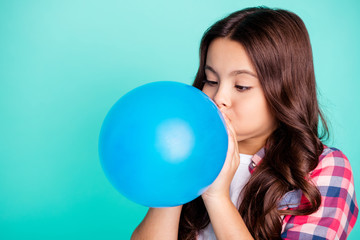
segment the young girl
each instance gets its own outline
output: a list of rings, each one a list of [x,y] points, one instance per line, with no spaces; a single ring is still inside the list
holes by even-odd
[[[346,239],[354,225],[358,214],[358,208],[355,196],[352,171],[348,159],[340,150],[325,146],[320,139],[327,135],[327,127],[318,105],[311,46],[308,34],[304,24],[298,16],[288,11],[270,9],[262,7],[245,9],[234,13],[217,22],[206,31],[202,39],[200,49],[200,65],[193,85],[212,98],[224,116],[229,134],[229,145],[225,163],[218,177],[208,189],[198,198],[182,206],[167,208],[150,208],[144,219],[134,232],[131,239],[311,239]],[[322,122],[324,131],[319,135],[319,118]]]

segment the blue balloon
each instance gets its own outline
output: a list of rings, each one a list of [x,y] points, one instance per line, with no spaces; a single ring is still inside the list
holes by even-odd
[[[226,157],[228,145],[228,136],[225,122],[221,113],[215,104],[208,96],[198,89],[192,86],[177,82],[164,81],[146,84],[132,90],[120,98],[109,111],[102,125],[99,140],[99,154],[102,167],[108,179],[119,192],[129,199],[139,204],[150,207],[168,207],[180,205],[188,202],[201,195],[220,173]]]

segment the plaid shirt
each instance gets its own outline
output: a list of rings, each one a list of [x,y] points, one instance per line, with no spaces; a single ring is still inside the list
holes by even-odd
[[[321,194],[321,204],[318,210],[314,213],[304,216],[287,215],[283,216],[282,229],[282,233],[281,238],[286,239],[346,239],[355,224],[358,213],[358,208],[355,195],[354,183],[353,176],[350,164],[347,158],[340,150],[324,146],[324,152],[320,155],[318,166],[309,174],[312,181],[318,188]],[[285,194],[279,204],[279,209],[294,209],[299,206],[308,202],[300,190],[295,190]],[[257,166],[261,161],[265,154],[264,147],[259,152],[254,155],[249,166],[250,173],[253,173]]]

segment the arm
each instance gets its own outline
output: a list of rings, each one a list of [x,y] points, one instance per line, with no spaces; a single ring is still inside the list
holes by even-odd
[[[225,240],[237,239],[235,240],[242,239],[253,239],[244,222],[241,216],[238,211],[229,198],[218,198],[214,199],[208,199],[204,201],[206,207],[217,238],[218,240],[227,239]]]
[[[312,239],[316,237],[323,239],[346,239],[348,235],[354,226],[358,213],[358,208],[355,195],[353,176],[350,164],[347,158],[341,151],[328,148],[320,158],[319,164],[314,170],[311,175],[312,180],[319,190],[321,194],[321,204],[317,212],[306,216],[285,216],[284,221],[282,239]],[[306,198],[302,197],[301,203],[306,202]]]
[[[229,139],[229,142],[227,156],[223,167],[217,178],[206,191],[202,196],[206,208],[216,236],[218,240],[227,239],[225,240],[238,239],[253,239],[236,207],[234,205],[231,200],[229,191],[231,182],[238,167],[240,162],[240,157],[238,151],[238,145],[235,133],[230,121],[224,113],[223,115],[226,122]]]
[[[149,240],[153,239],[160,240],[164,239],[165,240],[178,239],[178,234],[179,222],[182,206],[163,208],[150,208],[142,222],[139,225],[134,231],[131,237],[131,240],[142,240],[144,239]]]

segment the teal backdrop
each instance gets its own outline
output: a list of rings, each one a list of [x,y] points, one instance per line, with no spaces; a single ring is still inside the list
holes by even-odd
[[[304,21],[309,31],[313,49],[315,68],[321,105],[330,123],[331,137],[326,144],[340,148],[349,158],[354,172],[356,192],[360,194],[359,158],[360,114],[360,26],[360,5],[358,1],[327,1],[323,0],[283,1],[278,0],[258,1],[227,0],[221,1],[187,0],[177,1],[155,0],[150,1],[80,0],[18,0],[10,1],[0,0],[0,235],[0,239],[129,239],[133,230],[145,215],[147,208],[131,202],[118,193],[107,180],[101,168],[98,156],[98,138],[102,121],[112,105],[125,93],[136,87],[149,82],[167,80],[191,84],[197,71],[199,42],[204,31],[214,22],[232,12],[246,7],[262,5],[287,9],[297,13]],[[360,225],[358,222],[348,239],[360,239]]]

